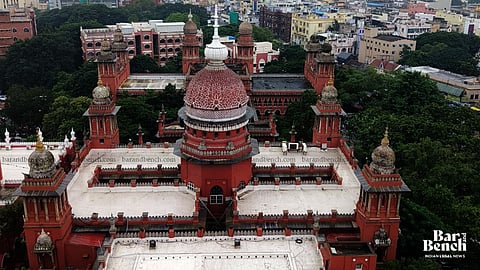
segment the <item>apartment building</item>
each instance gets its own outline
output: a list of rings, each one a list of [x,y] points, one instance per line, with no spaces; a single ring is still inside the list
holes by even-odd
[[[259,16],[259,26],[267,28],[271,30],[274,34],[288,44],[290,41],[291,33],[292,13],[288,12],[285,12],[278,8],[273,7],[261,6]]]
[[[305,45],[309,41],[311,36],[318,33],[322,33],[327,32],[328,28],[333,25],[335,19],[324,15],[319,15],[311,13],[306,15],[297,13],[292,14],[291,35],[291,43],[298,45]]]
[[[378,28],[370,28],[366,27],[363,36],[361,39],[358,60],[360,63],[364,63],[368,64],[375,59],[380,59],[384,60],[397,62],[401,57],[400,53],[405,46],[409,47],[413,50],[415,50],[416,42],[415,40],[410,40],[399,36],[391,35],[379,34]]]
[[[121,29],[128,46],[128,52],[129,58],[133,58],[135,55],[142,54],[152,57],[161,65],[171,60],[181,51],[184,35],[183,30],[185,23],[181,22],[166,23],[161,20],[151,20],[147,22],[125,23],[118,23],[115,25],[110,25],[105,28],[87,29],[81,29],[80,37],[82,42],[82,46],[83,56],[85,60],[95,59],[101,50],[101,42],[104,38],[112,42],[114,30],[118,27]],[[200,46],[203,46],[203,33],[200,29],[197,33],[197,38]]]
[[[34,12],[33,8],[10,8],[8,9],[0,9],[0,57],[5,57],[8,49],[15,41],[20,40],[28,39],[33,37],[37,33],[35,12]]]

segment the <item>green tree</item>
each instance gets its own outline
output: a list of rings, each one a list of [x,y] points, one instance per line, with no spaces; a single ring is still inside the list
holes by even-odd
[[[160,68],[153,58],[150,57],[146,55],[140,54],[141,55],[137,55],[132,59],[130,61],[130,69],[131,73],[158,73]]]
[[[72,128],[78,132],[82,131],[87,127],[88,119],[82,116],[88,108],[91,102],[91,99],[86,97],[77,97],[73,98],[65,96],[58,96],[53,103],[50,112],[44,115],[43,120],[43,128],[44,136],[52,140],[58,140],[62,141],[65,135],[69,134]]]
[[[8,98],[6,104],[5,112],[11,119],[14,123],[17,132],[29,134],[34,134],[35,128],[41,125],[44,114],[48,112],[52,98],[50,91],[41,87],[27,88],[21,85],[13,85],[8,90]]]
[[[294,128],[297,133],[296,138],[303,141],[308,142],[312,141],[312,124],[314,121],[314,114],[310,107],[310,106],[315,104],[318,98],[318,97],[314,90],[309,89],[302,92],[301,100],[298,102],[291,103],[288,107],[284,117],[279,118],[277,125],[280,136],[280,140],[290,140],[290,132],[292,129],[293,124]]]

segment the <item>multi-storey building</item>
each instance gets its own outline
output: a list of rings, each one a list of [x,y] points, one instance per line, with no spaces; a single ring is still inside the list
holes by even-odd
[[[269,29],[277,36],[285,42],[288,43],[290,42],[291,34],[292,13],[288,12],[283,12],[281,9],[272,7],[262,6],[260,9],[259,19],[259,23],[260,27],[264,27]]]
[[[20,40],[32,38],[33,36],[37,34],[35,13],[33,8],[10,8],[8,9],[0,9],[0,57],[5,57],[9,46],[11,46],[15,41]]]
[[[393,20],[393,24],[395,27],[395,34],[401,37],[413,40],[422,34],[432,32],[432,26],[429,20],[425,18],[421,19],[411,19],[403,17],[398,17]]]
[[[356,35],[350,34],[340,34],[329,32],[325,33],[319,34],[319,38],[323,40],[323,42],[330,44],[332,47],[332,52],[334,56],[336,56],[340,53],[345,52],[353,54],[355,51],[355,47]]]
[[[305,15],[297,13],[292,14],[291,33],[291,44],[306,45],[312,35],[316,35],[318,33],[322,33],[327,32],[328,28],[333,24],[335,20],[331,17],[318,15],[312,13]]]
[[[88,29],[81,29],[80,37],[82,42],[82,51],[86,60],[95,59],[101,50],[101,43],[103,39],[113,41],[113,34],[116,28],[120,28],[127,42],[129,59],[136,55],[141,54],[149,56],[153,58],[160,64],[164,64],[175,57],[181,50],[183,44],[184,36],[183,30],[185,23],[181,22],[170,23],[166,23],[160,20],[151,20],[148,22],[126,23],[119,23],[116,25],[111,25],[106,28]],[[199,45],[203,45],[203,34],[201,30],[197,30],[196,35],[196,41]]]
[[[254,66],[253,64],[254,69],[253,72],[256,73],[263,73],[263,71],[265,64],[270,62],[279,58],[280,52],[279,50],[274,50],[272,47],[272,43],[270,42],[255,42],[254,45]]]
[[[391,35],[378,34],[378,28],[365,28],[365,30],[361,40],[360,45],[358,60],[361,63],[369,63],[375,59],[380,59],[388,61],[392,61],[397,62],[400,58],[402,49],[406,46],[410,47],[410,48],[415,51],[416,41],[397,36]]]

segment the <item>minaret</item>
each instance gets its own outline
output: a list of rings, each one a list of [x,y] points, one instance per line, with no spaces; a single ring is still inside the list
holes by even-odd
[[[335,77],[334,76],[335,57],[331,53],[332,48],[330,44],[326,43],[320,44],[318,37],[315,35],[313,35],[310,40],[305,46],[304,48],[307,54],[304,69],[305,78],[307,79],[314,88],[318,96],[321,94],[321,90],[327,85],[329,78]]]
[[[91,104],[88,109],[83,115],[89,118],[90,130],[90,146],[93,148],[115,148],[119,143],[119,129],[117,123],[117,114],[121,106],[115,106],[115,102],[111,98],[111,93],[108,87],[103,85],[102,80],[99,79],[97,87],[94,88],[92,92],[93,99]]]
[[[237,46],[237,61],[245,65],[249,75],[253,75],[254,53],[254,44],[252,35],[253,31],[253,26],[247,21],[243,21],[239,26],[239,34]]]
[[[247,128],[248,121],[254,113],[252,109],[247,106],[248,97],[239,76],[225,65],[224,61],[228,55],[227,47],[219,41],[217,12],[215,12],[214,33],[212,43],[206,46],[205,55],[209,62],[207,66],[195,75],[187,88],[184,100],[186,105],[179,111],[179,116],[183,119],[186,128],[183,137],[176,144],[175,153],[181,157],[181,171],[182,181],[189,183],[200,189],[200,196],[207,199],[205,204],[210,212],[217,216],[222,216],[227,206],[226,200],[231,199],[234,190],[242,183],[247,185],[252,176],[251,163],[251,157],[258,152],[258,146],[256,140],[250,138]]]
[[[372,163],[365,165],[359,177],[361,185],[360,195],[356,207],[356,212],[355,219],[360,228],[360,237],[361,241],[370,241],[377,254],[377,261],[380,262],[395,259],[398,240],[400,219],[399,212],[400,206],[401,194],[410,191],[399,174],[395,172],[395,152],[389,147],[388,128],[380,144],[372,153]]]
[[[105,85],[112,91],[111,95],[115,101],[116,99],[117,90],[130,74],[130,70],[127,49],[127,44],[124,40],[124,36],[118,26],[114,34],[114,39],[112,44],[106,39],[102,40],[100,54],[96,60],[98,67],[99,76]]]
[[[71,231],[73,220],[66,187],[73,176],[70,172],[68,176],[60,166],[56,166],[53,154],[44,147],[40,131],[38,132],[36,146],[34,152],[29,156],[28,161],[30,169],[28,174],[26,174],[21,186],[14,194],[20,197],[23,202],[24,212],[24,230],[29,263],[30,269],[66,269],[65,244]]]
[[[341,135],[340,130],[342,109],[337,100],[338,93],[333,84],[333,78],[330,78],[328,85],[323,88],[320,97],[317,101],[316,105],[311,106],[315,114],[315,120],[313,130],[312,143],[323,148],[335,148],[339,146]]]
[[[188,16],[188,20],[184,26],[184,38],[182,48],[182,73],[187,74],[190,66],[196,63],[200,62],[199,51],[199,42],[197,38],[198,30],[196,24],[192,21],[192,17],[191,11]]]

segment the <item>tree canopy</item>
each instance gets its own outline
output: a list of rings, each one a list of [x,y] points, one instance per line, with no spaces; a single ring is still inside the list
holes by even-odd
[[[379,145],[385,126],[389,128],[390,145],[396,154],[396,167],[412,191],[401,203],[401,233],[399,243],[399,256],[408,258],[423,257],[421,239],[431,239],[432,229],[438,229],[455,232],[466,232],[471,240],[466,244],[470,249],[465,260],[450,262],[466,269],[475,269],[474,254],[480,251],[478,243],[480,235],[480,176],[476,171],[480,163],[480,155],[477,149],[480,144],[480,114],[465,107],[450,107],[444,98],[429,79],[417,73],[400,73],[392,75],[374,74],[369,71],[363,72],[351,69],[341,69],[337,71],[336,84],[342,102],[353,103],[361,102],[363,109],[347,119],[348,137],[355,149],[355,154],[361,165],[369,162],[372,150]],[[368,80],[378,81],[378,87],[373,87],[369,91]],[[411,269],[420,269],[421,262],[411,262]],[[357,84],[359,90],[353,86]]]
[[[466,35],[461,33],[451,32],[443,32],[439,31],[434,33],[426,33],[417,37],[416,42],[416,49],[414,52],[409,48],[404,48],[402,52],[402,59],[398,62],[403,65],[416,66],[426,65],[460,74],[469,75],[477,75],[480,73],[477,67],[477,54],[480,48],[480,37],[473,35]]]

